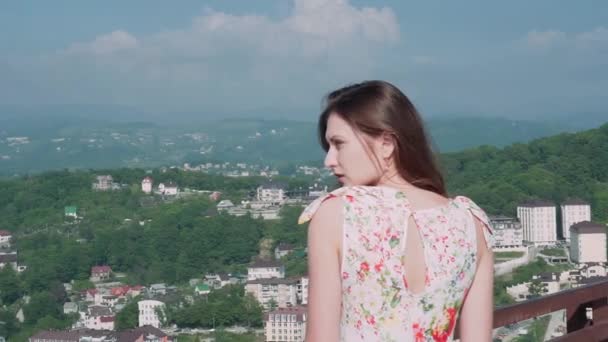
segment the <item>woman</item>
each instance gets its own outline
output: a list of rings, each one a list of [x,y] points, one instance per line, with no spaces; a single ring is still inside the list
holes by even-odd
[[[443,180],[428,142],[421,119],[414,106],[398,88],[384,81],[369,81],[339,89],[329,94],[319,121],[320,142],[327,153],[324,163],[344,186],[310,204],[301,215],[300,223],[308,222],[309,273],[310,281],[306,341],[452,341],[456,320],[460,319],[460,341],[491,341],[493,304],[493,256],[491,250],[493,239],[487,215],[467,197],[448,198]]]

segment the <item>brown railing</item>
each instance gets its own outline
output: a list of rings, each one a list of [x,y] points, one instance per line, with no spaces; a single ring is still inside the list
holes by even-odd
[[[561,310],[566,310],[567,324],[567,334],[550,341],[557,342],[563,342],[586,341],[584,342],[608,341],[608,280],[597,283],[563,291],[528,301],[499,308],[494,311],[494,328],[496,328],[530,319]],[[587,319],[587,308],[592,308],[592,320]],[[457,328],[456,337],[460,334]]]

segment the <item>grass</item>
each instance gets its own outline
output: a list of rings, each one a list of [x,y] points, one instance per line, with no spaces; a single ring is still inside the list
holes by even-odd
[[[547,256],[552,256],[565,257],[566,255],[564,250],[562,249],[564,248],[549,248],[541,251],[539,252]]]
[[[513,259],[521,257],[524,255],[524,252],[512,251],[508,251],[510,252],[494,252],[494,257],[497,259]]]

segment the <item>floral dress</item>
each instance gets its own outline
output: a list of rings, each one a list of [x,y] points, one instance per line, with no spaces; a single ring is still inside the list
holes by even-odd
[[[474,216],[485,224],[484,239],[490,248],[495,243],[486,214],[471,199],[461,196],[450,199],[448,204],[428,209],[413,210],[404,192],[394,188],[379,186],[356,186],[340,188],[312,202],[301,214],[299,224],[310,220],[323,201],[329,198],[336,197],[343,199],[344,220],[341,271],[342,285],[341,341],[452,341],[455,324],[462,304],[475,275],[477,247]],[[420,293],[409,292],[402,259],[406,243],[407,225],[411,216],[416,224],[422,242],[426,265],[425,289]]]

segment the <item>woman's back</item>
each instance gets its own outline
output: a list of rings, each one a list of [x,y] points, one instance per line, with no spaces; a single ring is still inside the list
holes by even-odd
[[[457,316],[475,275],[477,262],[477,243],[474,217],[486,225],[483,235],[488,246],[492,246],[493,240],[485,213],[467,197],[456,197],[444,205],[419,210],[415,210],[403,191],[385,186],[356,186],[341,188],[313,202],[301,215],[300,223],[308,221],[326,199],[337,197],[342,199],[343,207],[341,278],[342,300],[340,327],[341,339],[347,341],[451,341]]]

